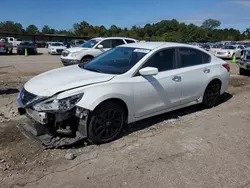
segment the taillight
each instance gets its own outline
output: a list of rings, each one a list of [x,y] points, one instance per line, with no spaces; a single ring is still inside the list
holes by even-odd
[[[226,69],[227,69],[227,72],[230,72],[230,65],[226,63],[226,64],[221,65]]]
[[[5,47],[5,43],[0,43],[0,47]]]

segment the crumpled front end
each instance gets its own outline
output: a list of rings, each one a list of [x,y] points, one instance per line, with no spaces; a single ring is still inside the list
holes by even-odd
[[[46,148],[57,148],[62,146],[69,145],[73,144],[87,137],[87,123],[89,111],[75,105],[81,98],[80,96],[77,96],[61,100],[57,100],[55,97],[45,98],[36,96],[30,93],[23,88],[18,95],[17,101],[20,106],[18,110],[20,115],[25,115],[31,120],[30,123],[24,123],[18,126],[23,133],[27,136],[40,142]]]

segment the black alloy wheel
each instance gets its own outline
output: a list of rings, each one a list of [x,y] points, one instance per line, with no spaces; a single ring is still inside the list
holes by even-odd
[[[212,82],[207,86],[207,87],[203,97],[203,106],[206,108],[210,108],[216,105],[220,96],[221,85],[220,82],[216,81]]]
[[[123,107],[121,105],[111,101],[109,101],[103,103],[99,106],[91,113],[90,117],[90,121],[88,125],[88,139],[95,144],[100,144],[104,143],[109,142],[116,139],[119,136],[123,129],[123,127],[125,123],[125,115]]]

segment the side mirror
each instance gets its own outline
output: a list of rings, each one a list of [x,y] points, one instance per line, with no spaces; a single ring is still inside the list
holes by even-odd
[[[143,76],[148,76],[157,75],[158,73],[158,68],[150,67],[146,67],[141,69],[140,68],[139,73]]]
[[[98,45],[97,48],[99,49],[103,49],[103,45]]]

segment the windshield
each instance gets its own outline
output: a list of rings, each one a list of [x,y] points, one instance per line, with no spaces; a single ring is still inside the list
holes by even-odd
[[[80,68],[81,67],[88,70],[102,73],[113,74],[122,74],[128,71],[149,52],[150,52],[150,50],[144,49],[139,49],[127,47],[118,47],[110,50],[100,55],[91,61],[87,64],[82,66],[80,64]]]
[[[86,48],[91,48],[96,45],[99,41],[97,40],[91,39],[93,40],[90,40],[86,42],[79,46]]]
[[[236,47],[234,46],[224,46],[223,49],[236,49]]]
[[[61,43],[52,43],[51,46],[63,46],[63,44]]]
[[[21,42],[20,45],[25,45],[30,46],[34,44],[31,42]]]

